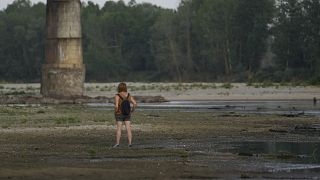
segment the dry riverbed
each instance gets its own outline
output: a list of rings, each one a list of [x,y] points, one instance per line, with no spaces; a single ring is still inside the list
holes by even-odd
[[[170,101],[185,100],[183,101],[190,100],[311,100],[315,97],[320,99],[320,86],[300,86],[289,84],[267,83],[246,84],[244,83],[169,83],[127,83],[131,94],[135,96],[146,97],[153,97],[160,96]],[[40,94],[40,84],[0,84],[0,95],[30,95],[38,97]],[[92,97],[103,97],[112,98],[116,92],[117,83],[85,83],[85,96]]]
[[[132,120],[134,137],[134,147],[129,149],[126,145],[126,133],[122,138],[122,143],[120,149],[112,149],[115,137],[115,130],[113,114],[111,110],[83,105],[29,105],[25,106],[13,105],[2,105],[0,109],[0,179],[187,179],[242,178],[280,178],[287,179],[294,178],[299,179],[319,177],[320,170],[318,149],[320,144],[319,132],[316,125],[320,119],[316,116],[293,116],[288,117],[276,115],[239,114],[232,112],[190,112],[179,110],[174,111],[141,109],[135,113]],[[314,127],[311,131],[308,127]]]
[[[132,95],[139,97],[139,102],[160,102],[164,100],[175,101],[171,103],[143,104],[133,117],[134,148],[126,148],[126,134],[124,133],[120,149],[112,149],[115,137],[115,125],[111,102],[116,90],[117,83],[95,84],[85,84],[85,96],[93,99],[93,106],[80,99],[63,100],[70,105],[64,105],[53,99],[51,104],[39,94],[40,84],[0,84],[0,94],[3,101],[0,107],[0,179],[175,179],[256,178],[306,179],[320,177],[320,130],[319,107],[312,99],[320,97],[320,87],[289,86],[277,84],[246,84],[200,83],[128,83],[129,89]],[[11,101],[23,103],[7,103]],[[191,103],[187,106],[184,101]]]

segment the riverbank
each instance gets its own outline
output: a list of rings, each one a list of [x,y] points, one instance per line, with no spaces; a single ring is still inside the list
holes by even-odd
[[[230,84],[218,83],[181,83],[183,84],[175,83],[127,83],[130,91],[132,95],[142,97],[162,97],[166,100],[172,101],[187,100],[250,100],[248,101],[257,100],[313,100],[314,97],[320,99],[320,87],[316,86],[298,86],[274,84],[253,84],[249,85],[244,83],[234,83]],[[112,98],[116,92],[117,83],[85,83],[85,91],[84,95],[92,98],[101,97]],[[0,93],[6,95],[31,95],[38,96],[40,93],[40,84],[0,84]]]
[[[231,83],[233,84],[225,83],[128,83],[129,89],[135,96],[161,96],[170,101],[189,100],[193,101],[202,100],[311,100],[315,97],[320,97],[320,87],[314,86],[298,86],[274,84],[253,84],[249,85],[244,83]],[[113,96],[117,84],[113,83],[103,84],[96,84],[86,84],[86,95],[91,96]]]

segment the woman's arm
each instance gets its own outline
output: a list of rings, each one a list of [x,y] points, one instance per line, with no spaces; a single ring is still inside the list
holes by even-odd
[[[137,102],[135,100],[133,96],[130,96],[130,100],[129,98],[130,101],[133,105],[131,112],[134,112],[137,106]]]
[[[114,108],[115,112],[117,112],[119,107],[119,97],[120,96],[116,95],[114,101]]]

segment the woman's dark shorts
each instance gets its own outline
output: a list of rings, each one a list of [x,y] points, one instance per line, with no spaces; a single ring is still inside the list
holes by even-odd
[[[132,116],[129,115],[115,115],[116,122],[117,121],[130,121],[130,117]]]

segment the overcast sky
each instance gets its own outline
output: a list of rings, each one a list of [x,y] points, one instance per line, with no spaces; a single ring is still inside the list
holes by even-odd
[[[170,8],[174,9],[175,8],[179,5],[180,1],[181,0],[136,0],[137,3],[146,2],[147,2],[158,5],[166,8]],[[7,7],[7,5],[12,3],[15,0],[0,0],[0,8],[1,10]],[[101,6],[108,0],[90,0],[93,2],[97,3]],[[46,0],[32,0],[30,1],[34,3],[39,2],[46,2]],[[125,2],[129,2],[131,0],[124,0]],[[86,2],[89,0],[81,0]],[[118,0],[113,0],[116,1]]]

